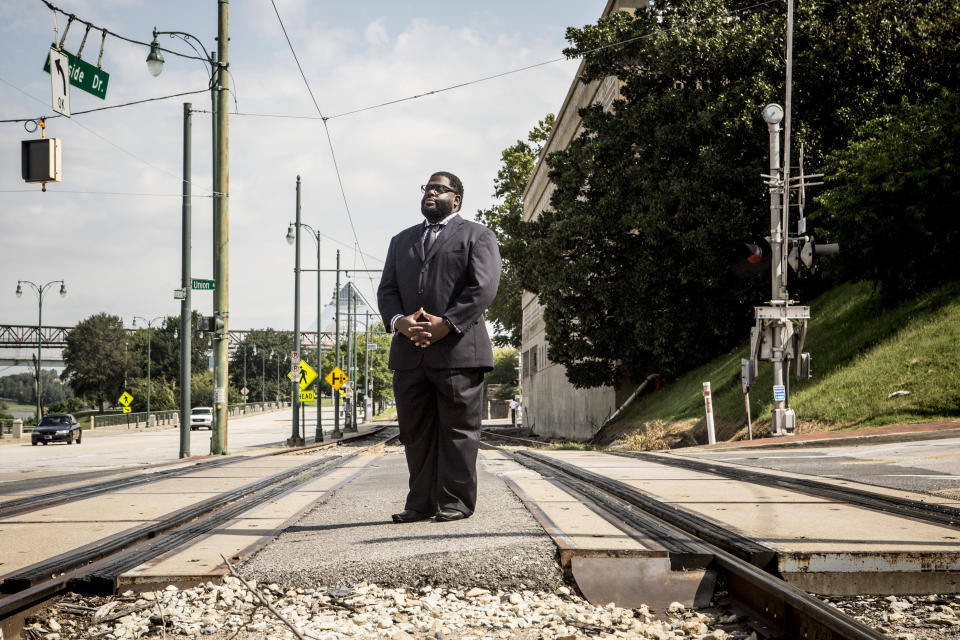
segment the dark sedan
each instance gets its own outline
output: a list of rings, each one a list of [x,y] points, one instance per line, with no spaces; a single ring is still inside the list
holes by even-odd
[[[71,414],[51,414],[42,418],[32,432],[31,439],[31,444],[35,446],[41,443],[45,445],[51,442],[81,443],[82,429],[78,421]]]

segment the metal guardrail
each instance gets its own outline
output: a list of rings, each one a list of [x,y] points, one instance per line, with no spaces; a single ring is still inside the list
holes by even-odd
[[[7,437],[12,437],[13,429],[13,422],[18,419],[0,419],[0,439]],[[24,434],[32,432],[34,425],[24,425],[22,429]]]

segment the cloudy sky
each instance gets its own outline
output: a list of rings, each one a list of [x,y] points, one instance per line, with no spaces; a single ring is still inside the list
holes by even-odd
[[[426,97],[327,121],[353,223],[352,229],[321,120],[231,115],[230,124],[230,328],[293,328],[293,249],[283,239],[295,211],[295,179],[302,176],[302,220],[322,232],[322,267],[333,269],[338,248],[344,267],[380,269],[391,235],[419,220],[419,187],[435,169],[457,172],[465,184],[465,216],[489,205],[501,150],[522,136],[545,114],[558,111],[577,67],[576,61],[564,61]],[[134,315],[150,318],[180,312],[172,291],[179,286],[181,241],[182,102],[209,111],[209,93],[47,121],[47,135],[62,140],[63,182],[49,185],[46,193],[20,180],[20,140],[40,137],[19,123],[0,123],[0,324],[36,324],[38,302],[31,291],[15,297],[16,280],[66,280],[68,295],[61,299],[54,288],[44,299],[44,325],[70,326],[98,311],[119,315],[129,327]],[[489,0],[482,2],[274,0],[321,111],[326,117],[562,57],[565,28],[595,22],[606,0]],[[230,5],[231,109],[242,113],[317,117],[317,112],[291,53],[270,0],[234,0]],[[41,0],[0,0],[0,119],[52,116],[50,78],[41,69],[54,35],[54,14]],[[162,75],[154,79],[145,68],[146,47],[107,36],[101,67],[111,75],[105,101],[71,87],[72,112],[207,88],[206,64],[168,54]],[[53,0],[63,10],[133,40],[150,41],[152,29],[190,32],[210,48],[215,47],[217,1]],[[212,278],[210,115],[201,112],[193,116],[193,277]],[[304,274],[302,326],[312,327],[316,298],[314,274]],[[76,55],[85,27],[74,22],[63,47]],[[91,30],[82,58],[96,64],[101,34]],[[303,237],[303,268],[315,268],[315,244]],[[372,300],[379,276],[356,278],[357,287]],[[194,292],[194,308],[212,313],[212,293]],[[192,54],[182,42],[161,35],[161,46]],[[332,298],[333,274],[324,277],[322,299]],[[61,36],[67,19],[56,16]]]

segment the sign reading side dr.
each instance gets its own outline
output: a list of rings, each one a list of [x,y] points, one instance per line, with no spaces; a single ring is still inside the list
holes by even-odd
[[[67,58],[69,68],[62,69],[68,76],[68,83],[100,99],[105,99],[109,77],[108,73],[78,58],[66,51],[61,51]],[[50,57],[48,54],[43,70],[51,74]],[[52,75],[57,75],[55,67]]]

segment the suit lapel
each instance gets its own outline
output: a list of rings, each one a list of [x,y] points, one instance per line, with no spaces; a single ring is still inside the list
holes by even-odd
[[[429,253],[422,258],[424,262],[432,258],[440,249],[444,245],[453,237],[459,233],[465,220],[460,216],[458,216],[446,224],[437,237],[434,243],[430,248]],[[422,251],[422,244],[419,249]]]
[[[424,226],[421,224],[414,228],[412,235],[412,244],[413,252],[419,259],[422,264],[425,260],[422,240],[424,230]]]

